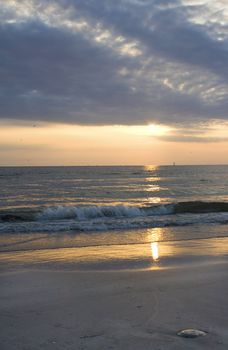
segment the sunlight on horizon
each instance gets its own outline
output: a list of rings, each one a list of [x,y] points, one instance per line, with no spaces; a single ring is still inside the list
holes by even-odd
[[[197,129],[180,129],[165,125],[156,124],[123,126],[118,125],[100,126],[90,126],[42,123],[36,122],[25,125],[21,124],[17,125],[2,122],[0,130],[0,165],[93,165],[142,165],[151,164],[158,165],[185,164],[223,164],[227,162],[228,146],[227,138],[228,132],[228,123],[214,124]]]

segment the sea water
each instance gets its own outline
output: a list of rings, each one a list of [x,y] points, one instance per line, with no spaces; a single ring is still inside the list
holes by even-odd
[[[164,241],[226,236],[228,219],[228,165],[215,165],[211,166],[109,166],[55,167],[0,167],[0,250],[51,247],[82,246],[106,244],[129,244],[153,241]]]

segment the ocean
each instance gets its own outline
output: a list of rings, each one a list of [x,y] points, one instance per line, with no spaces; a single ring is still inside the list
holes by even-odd
[[[0,252],[53,248],[121,245],[212,238],[228,236],[228,165],[214,165],[212,166],[97,166],[53,167],[0,167],[1,194],[0,199]]]

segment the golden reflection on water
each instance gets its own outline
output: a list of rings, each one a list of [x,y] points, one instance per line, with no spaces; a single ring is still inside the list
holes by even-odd
[[[165,232],[164,228],[152,228],[150,229],[151,228],[147,229],[147,240],[153,242],[157,242],[163,240]]]
[[[145,189],[146,192],[156,192],[160,191],[160,186],[158,185],[147,185],[147,187]]]
[[[150,204],[160,204],[162,201],[160,197],[148,197],[147,199],[147,203]]]
[[[158,167],[157,165],[145,165],[144,168],[145,171],[152,171],[150,172],[155,171],[159,168]]]
[[[144,166],[144,170],[148,172],[148,177],[145,178],[146,182],[146,184],[144,188],[144,191],[149,193],[153,193],[153,196],[147,198],[148,204],[160,204],[161,202],[161,196],[160,198],[159,194],[161,190],[161,186],[159,185],[159,181],[162,179],[158,176],[157,175],[156,171],[158,168],[158,166],[150,165],[146,165],[148,166]],[[155,197],[156,192],[158,195],[156,196]]]

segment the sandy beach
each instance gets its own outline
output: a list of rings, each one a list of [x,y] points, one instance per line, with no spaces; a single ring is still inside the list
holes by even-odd
[[[227,269],[228,265],[224,254],[214,259],[213,250],[207,255],[207,259],[199,262],[200,250],[203,256],[203,244],[198,243],[198,250],[184,263],[161,265],[153,268],[139,269],[111,269],[104,266],[103,270],[93,269],[90,263],[90,269],[83,270],[77,269],[58,268],[58,264],[52,269],[37,264],[33,266],[26,263],[19,269],[3,269],[0,275],[1,317],[1,350],[72,349],[158,349],[228,349],[228,306],[227,302],[228,288]],[[180,338],[175,334],[180,330],[186,328],[197,328],[207,332],[206,336],[193,339]],[[216,242],[222,245],[227,245],[227,238],[217,240],[208,240],[216,252]],[[192,251],[193,242],[188,249]]]

